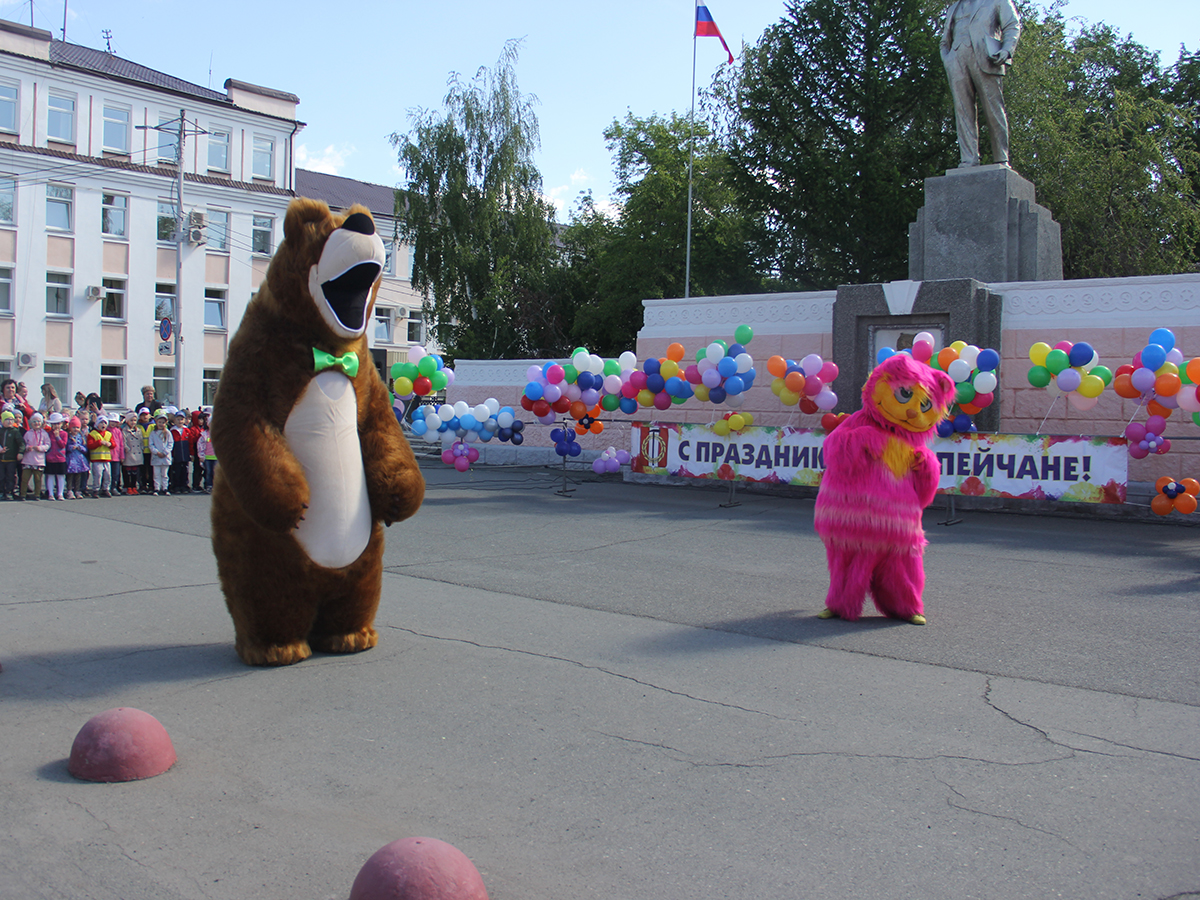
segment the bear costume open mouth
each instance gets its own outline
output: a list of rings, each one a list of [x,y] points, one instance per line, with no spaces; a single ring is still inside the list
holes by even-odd
[[[338,277],[321,283],[321,290],[329,306],[343,327],[351,331],[359,331],[365,325],[365,312],[371,288],[381,273],[382,267],[376,262],[371,261],[357,264]]]

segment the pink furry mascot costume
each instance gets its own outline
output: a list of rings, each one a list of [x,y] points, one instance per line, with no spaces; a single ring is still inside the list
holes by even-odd
[[[954,384],[946,374],[914,360],[906,354],[896,354],[874,368],[862,391],[863,408],[839,423],[824,441],[825,470],[816,502],[815,527],[826,546],[830,585],[822,618],[859,619],[868,590],[882,614],[924,625],[922,594],[924,584],[923,549],[927,542],[922,527],[922,512],[934,498],[940,473],[936,456],[925,445],[954,398]]]

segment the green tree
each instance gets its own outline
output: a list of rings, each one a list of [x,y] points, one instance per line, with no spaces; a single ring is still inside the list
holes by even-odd
[[[955,164],[957,149],[947,85],[937,46],[940,36],[941,0],[788,0],[784,19],[767,29],[757,44],[744,50],[741,66],[718,78],[712,91],[727,134],[732,177],[740,202],[756,223],[755,250],[761,266],[788,287],[826,290],[839,284],[887,281],[907,277],[908,229],[923,201],[923,179]]]
[[[1006,89],[1014,168],[1035,184],[1040,202],[1049,208],[1062,228],[1064,278],[1136,276],[1195,270],[1200,223],[1196,189],[1200,175],[1194,101],[1190,104],[1175,72],[1188,73],[1186,56],[1175,70],[1163,71],[1156,54],[1104,24],[1086,26],[1072,36],[1056,7],[1044,12],[1032,6],[1023,9],[1023,32]]]
[[[418,110],[410,115],[410,132],[390,135],[407,176],[405,189],[396,193],[400,238],[414,247],[413,287],[423,294],[438,342],[447,357],[514,358],[527,355],[530,340],[541,339],[525,330],[532,320],[520,308],[545,290],[547,273],[553,256],[552,209],[541,197],[541,176],[532,158],[540,140],[533,96],[520,93],[515,74],[519,42],[508,41],[494,69],[481,68],[469,82],[452,73],[442,110]]]
[[[693,136],[688,117],[671,116],[627,117],[605,129],[606,142],[613,155],[618,210],[614,218],[603,215],[587,196],[573,215],[564,237],[569,261],[583,267],[575,287],[578,298],[573,335],[596,352],[613,355],[632,348],[643,319],[642,300],[683,296],[686,265],[689,146]],[[748,225],[731,191],[727,157],[705,124],[696,123],[693,174],[691,279],[688,294],[697,296],[758,291],[762,287],[748,243]]]

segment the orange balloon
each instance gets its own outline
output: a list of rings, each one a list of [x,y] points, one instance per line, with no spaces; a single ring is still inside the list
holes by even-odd
[[[592,434],[598,434],[602,433],[604,429],[604,423],[598,420],[591,423],[589,429]]]
[[[1185,478],[1180,483],[1184,486],[1185,492],[1193,496],[1200,495],[1200,482],[1192,478]]]
[[[1154,389],[1156,393],[1162,396],[1173,396],[1178,393],[1182,386],[1181,380],[1178,375],[1170,373],[1165,373],[1156,377]]]
[[[1196,497],[1188,492],[1175,497],[1174,508],[1182,514],[1190,514],[1196,511],[1198,505]]]
[[[1162,493],[1163,488],[1174,481],[1173,477],[1169,476],[1162,476],[1156,481],[1155,488],[1156,493]]]
[[[593,418],[600,418],[603,414],[604,410],[600,404],[596,404],[589,413]]]
[[[1114,390],[1119,396],[1129,399],[1136,399],[1141,396],[1141,392],[1136,389],[1132,384],[1131,375],[1127,373],[1123,373],[1115,376],[1113,383]]]
[[[1158,515],[1165,516],[1169,514],[1174,508],[1174,503],[1172,499],[1161,493],[1152,498],[1151,505],[1152,511]]]
[[[943,371],[947,369],[951,363],[958,359],[958,352],[952,348],[948,347],[942,349],[937,355],[938,364]]]
[[[685,354],[685,347],[680,343],[676,342],[669,345],[667,349],[667,359],[671,360],[677,363],[682,360]]]
[[[581,401],[578,400],[571,403],[569,409],[569,414],[574,418],[578,420],[587,414],[587,406]]]
[[[1196,357],[1189,361],[1186,366],[1185,370],[1188,377],[1193,383],[1200,383],[1200,357]]]
[[[962,412],[968,415],[975,415],[982,411],[983,407],[978,406],[972,403],[963,403],[959,405]]]
[[[1169,418],[1173,411],[1173,409],[1166,407],[1154,400],[1150,400],[1146,406],[1147,410],[1153,415],[1158,415],[1164,418]]]
[[[775,377],[780,378],[785,377],[787,365],[786,361],[782,356],[776,355],[769,358],[767,365],[768,373]],[[1196,361],[1200,363],[1200,358]]]
[[[577,423],[574,429],[578,435],[582,435],[586,434],[589,430],[580,423]]]
[[[799,394],[802,392],[805,384],[805,376],[800,372],[794,372],[787,374],[784,380],[784,384],[786,388],[794,393]]]

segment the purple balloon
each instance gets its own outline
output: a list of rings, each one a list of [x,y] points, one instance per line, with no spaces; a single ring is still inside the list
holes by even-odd
[[[616,458],[617,462],[621,465],[627,465],[631,460],[631,454],[627,451],[622,449],[617,451]]]
[[[1164,417],[1157,415],[1152,415],[1147,418],[1145,425],[1147,432],[1152,432],[1156,435],[1161,435],[1165,432],[1166,421]]]
[[[1147,368],[1143,367],[1135,370],[1130,376],[1131,384],[1138,390],[1144,393],[1153,389],[1156,378],[1155,372]]]
[[[1132,422],[1125,428],[1125,435],[1128,440],[1132,442],[1136,442],[1140,441],[1145,437],[1147,430],[1142,424],[1136,422]]]
[[[595,474],[603,474],[607,471],[606,461],[598,457],[592,462],[592,468]]]
[[[720,374],[716,368],[711,368],[702,373],[701,382],[711,390],[717,387],[721,384],[722,378]]]

